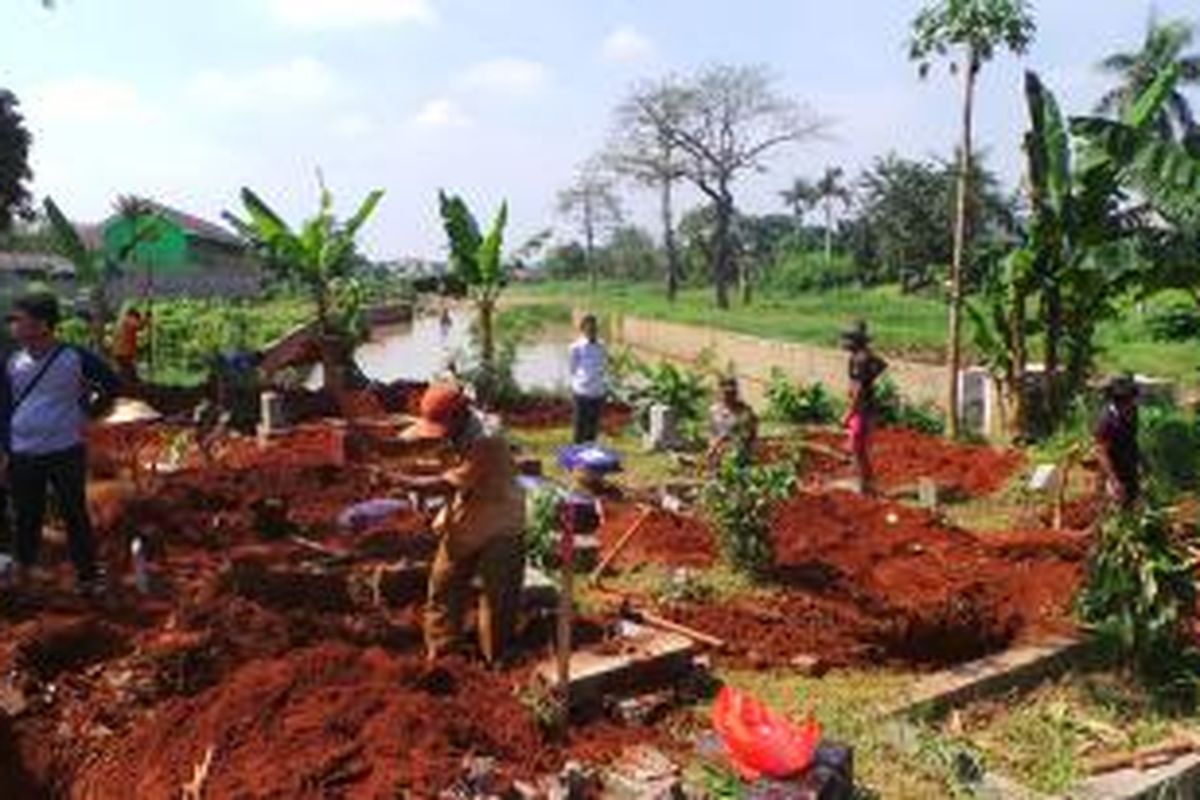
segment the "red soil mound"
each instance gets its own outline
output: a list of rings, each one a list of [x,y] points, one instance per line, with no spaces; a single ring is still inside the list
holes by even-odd
[[[1071,629],[1069,607],[1081,577],[1086,540],[1077,534],[1041,531],[977,536],[946,525],[923,511],[847,493],[801,494],[779,509],[773,529],[778,589],[718,604],[669,607],[667,616],[729,640],[734,658],[744,662],[786,664],[798,655],[814,655],[833,665],[878,662],[939,666],[976,658],[1005,647],[1015,639]]]
[[[526,396],[500,410],[507,425],[513,428],[529,429],[533,430],[569,426],[572,422],[573,411],[571,399],[567,398],[548,396]],[[629,408],[620,404],[608,403],[605,407],[601,421],[601,427],[604,432],[611,435],[616,433],[629,424],[633,414]]]
[[[249,663],[220,685],[196,697],[168,702],[139,724],[104,756],[84,769],[74,784],[71,797],[174,797],[211,745],[215,753],[206,789],[208,797],[368,798],[402,796],[433,797],[458,777],[463,756],[495,756],[504,776],[526,775],[550,765],[537,728],[505,679],[465,664],[449,664],[444,678],[427,687],[420,658],[395,657],[377,649],[359,650],[336,644],[327,644],[278,659]]]
[[[877,431],[873,439],[872,462],[880,484],[888,488],[914,484],[919,478],[930,478],[941,486],[968,496],[981,496],[994,493],[1004,487],[1025,462],[1020,452],[981,445],[960,444],[905,429],[887,428]],[[818,433],[812,439],[827,446],[845,449],[845,438],[833,433]],[[850,474],[844,467],[841,473]]]
[[[648,562],[676,566],[704,568],[713,565],[716,554],[716,543],[712,529],[703,521],[694,517],[671,513],[660,509],[652,509],[640,529],[621,551],[614,563],[616,567],[631,567]],[[599,532],[602,549],[605,554],[613,548],[630,526],[636,523],[642,512],[640,507],[629,503],[605,502],[605,520]]]

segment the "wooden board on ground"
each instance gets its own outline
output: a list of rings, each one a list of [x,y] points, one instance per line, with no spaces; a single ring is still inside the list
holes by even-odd
[[[690,670],[695,649],[692,640],[678,634],[659,631],[637,625],[625,624],[625,635],[599,645],[582,649],[572,654],[570,662],[570,694],[573,707],[592,705],[606,697],[618,696],[632,692],[644,692],[650,688],[671,683]],[[540,663],[534,674],[547,685],[555,685],[558,668],[554,659]]]

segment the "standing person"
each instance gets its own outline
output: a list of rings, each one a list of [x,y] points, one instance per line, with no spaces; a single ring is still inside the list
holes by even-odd
[[[594,442],[598,439],[607,388],[607,355],[605,347],[599,342],[597,318],[588,313],[582,320],[580,326],[581,336],[570,348],[570,373],[574,405],[573,424],[574,432],[573,439],[576,444]]]
[[[860,320],[853,328],[843,333],[844,346],[850,353],[848,371],[850,388],[848,410],[844,420],[848,435],[850,449],[854,460],[860,483],[860,491],[866,495],[873,495],[875,491],[873,468],[870,455],[871,439],[876,421],[876,381],[887,369],[887,363],[872,351],[870,344],[871,340],[865,321]]]
[[[400,475],[401,486],[422,495],[441,495],[448,500],[433,524],[441,539],[430,574],[425,623],[427,655],[431,662],[455,648],[459,643],[473,579],[478,576],[482,583],[478,620],[480,649],[488,664],[502,661],[516,629],[524,571],[523,537],[525,525],[525,499],[508,441],[500,433],[489,430],[460,388],[451,384],[432,384],[422,396],[420,420],[406,433],[409,439],[441,442],[447,445],[454,465],[439,474],[430,476]]]
[[[5,449],[15,512],[15,546],[19,580],[38,564],[48,487],[54,491],[67,530],[69,551],[82,595],[96,596],[103,589],[86,501],[86,462],[83,433],[89,414],[98,415],[112,406],[120,380],[95,353],[59,342],[55,332],[61,316],[58,301],[51,295],[34,295],[17,300],[9,317],[10,329],[18,349],[6,362],[5,377],[9,387],[9,401],[3,412]]]
[[[1133,376],[1122,376],[1113,380],[1106,389],[1107,402],[1094,431],[1097,453],[1108,496],[1124,510],[1132,509],[1140,497],[1142,457],[1138,441],[1138,386]]]
[[[137,362],[140,349],[140,336],[149,324],[149,313],[145,316],[135,307],[131,307],[123,314],[116,333],[113,352],[120,378],[129,386],[138,383],[138,371]]]
[[[725,375],[719,382],[719,398],[710,409],[710,442],[707,454],[709,471],[714,470],[731,448],[739,463],[744,465],[749,463],[757,439],[758,421],[755,412],[741,397],[737,378]]]

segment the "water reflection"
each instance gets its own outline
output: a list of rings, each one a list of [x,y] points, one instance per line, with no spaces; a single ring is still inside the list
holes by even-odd
[[[417,317],[413,322],[375,328],[371,340],[358,347],[356,354],[358,363],[369,378],[383,383],[398,380],[427,380],[445,373],[452,360],[462,361],[469,346],[472,313],[458,310],[451,312],[451,324],[444,331],[438,314]],[[551,391],[566,391],[569,384],[568,349],[573,333],[569,326],[548,326],[537,339],[519,348],[514,369],[515,376],[521,388]],[[307,382],[309,386],[320,386],[322,372],[318,366]]]

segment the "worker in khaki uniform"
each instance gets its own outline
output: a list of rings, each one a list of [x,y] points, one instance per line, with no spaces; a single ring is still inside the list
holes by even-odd
[[[438,440],[448,445],[452,466],[437,476],[401,476],[403,486],[420,494],[445,496],[448,500],[433,524],[441,539],[431,572],[426,613],[425,634],[428,657],[433,660],[458,646],[473,580],[477,575],[483,583],[479,606],[479,636],[481,653],[490,664],[501,660],[516,628],[524,570],[523,537],[525,522],[525,499],[508,442],[502,435],[487,430],[483,419],[471,409],[469,400],[456,385],[434,384],[427,389],[421,403],[421,418],[406,434],[409,439]]]

